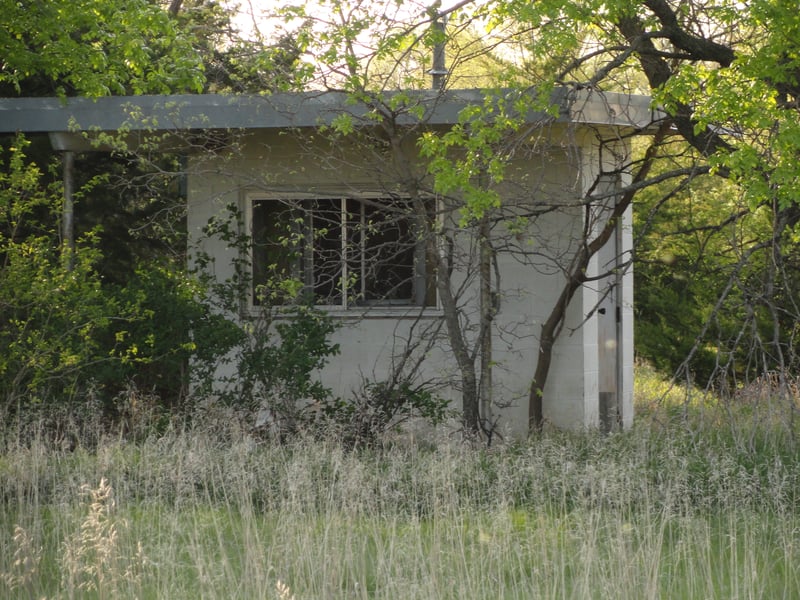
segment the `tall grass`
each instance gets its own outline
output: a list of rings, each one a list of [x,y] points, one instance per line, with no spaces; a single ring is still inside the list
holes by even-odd
[[[4,432],[0,463],[0,598],[313,598],[494,598],[800,598],[800,570],[796,569],[800,539],[798,451],[789,432],[761,424],[747,445],[712,418],[693,423],[662,415],[643,415],[633,431],[608,436],[551,432],[529,442],[488,449],[469,445],[444,432],[429,444],[393,443],[379,449],[348,451],[333,441],[298,439],[284,446],[260,443],[236,427],[198,425],[187,431],[169,430],[130,443],[120,436],[97,438],[92,445],[66,448],[52,444],[44,433]]]

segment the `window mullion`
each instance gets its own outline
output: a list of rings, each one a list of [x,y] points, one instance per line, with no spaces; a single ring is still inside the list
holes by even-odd
[[[343,308],[347,309],[349,304],[348,292],[349,272],[348,258],[347,253],[348,239],[350,234],[347,219],[347,200],[341,197],[340,202],[341,244],[341,272],[340,285],[342,300],[342,304]]]
[[[419,306],[425,306],[428,292],[427,287],[427,252],[425,236],[425,225],[421,216],[415,212],[412,224],[412,234],[414,242],[414,256],[413,283],[412,292],[414,296],[415,304]]]
[[[309,290],[312,296],[316,295],[315,277],[314,250],[315,236],[314,207],[313,202],[309,201],[299,203],[303,211],[302,217],[303,221],[302,243],[303,263],[302,273],[304,286]]]
[[[367,254],[367,237],[366,204],[363,202],[358,202],[359,212],[359,222],[360,230],[358,254],[357,258],[359,267],[359,289],[361,299],[367,299],[367,273],[368,267],[367,263],[368,259]]]

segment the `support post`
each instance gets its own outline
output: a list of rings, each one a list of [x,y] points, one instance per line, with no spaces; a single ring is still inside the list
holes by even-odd
[[[74,226],[74,202],[73,198],[74,190],[74,151],[64,151],[62,159],[64,196],[62,214],[62,258],[66,270],[71,272],[74,268],[75,241]]]

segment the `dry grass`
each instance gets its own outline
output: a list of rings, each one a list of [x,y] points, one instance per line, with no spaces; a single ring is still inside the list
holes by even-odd
[[[459,443],[444,434],[430,446],[398,445],[370,451],[348,452],[336,443],[299,439],[285,446],[261,444],[239,429],[216,425],[152,435],[134,443],[118,437],[98,437],[91,448],[54,446],[44,435],[4,434],[0,455],[0,580],[0,597],[59,598],[272,598],[280,599],[413,598],[784,598],[800,597],[796,550],[800,545],[798,452],[788,431],[758,428],[741,441],[733,429],[687,427],[684,421],[642,419],[634,431],[610,436],[551,433],[531,442],[486,450]]]

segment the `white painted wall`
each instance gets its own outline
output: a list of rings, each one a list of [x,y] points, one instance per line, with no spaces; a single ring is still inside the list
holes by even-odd
[[[217,257],[216,274],[221,279],[231,274],[235,251],[217,240],[202,240],[201,231],[211,217],[219,215],[228,203],[241,204],[246,192],[317,191],[324,189],[374,191],[393,185],[391,165],[342,146],[315,149],[310,159],[308,147],[290,134],[254,133],[240,141],[236,154],[223,158],[200,154],[191,160],[188,194],[188,225],[191,238]],[[524,261],[507,252],[497,257],[504,291],[493,343],[496,366],[493,373],[494,399],[510,406],[503,411],[503,426],[517,435],[526,435],[528,414],[528,389],[536,364],[539,326],[548,314],[564,280],[557,267],[581,237],[581,208],[564,206],[540,218],[513,241],[528,254]],[[592,285],[579,290],[570,305],[565,329],[555,348],[551,372],[545,391],[545,418],[555,425],[567,428],[598,427],[598,338],[597,317],[586,318],[598,303],[598,286]],[[402,351],[413,327],[433,326],[441,316],[439,310],[428,310],[421,323],[397,313],[367,314],[365,319],[357,311],[340,316],[343,326],[333,337],[343,350],[321,373],[324,382],[344,397],[359,388],[364,378],[374,380],[386,375],[396,353]],[[532,149],[509,166],[508,203],[520,211],[558,199],[566,205],[583,193],[599,159],[590,135],[571,138],[575,146],[543,145],[544,150]],[[632,277],[627,273],[620,291],[622,314],[620,383],[622,422],[628,427],[632,419],[633,342],[632,323]],[[424,359],[424,376],[436,378],[443,383],[442,394],[458,403],[457,368],[443,337]],[[624,251],[631,250],[630,214],[626,214],[620,242]],[[457,248],[469,246],[466,232],[456,237]],[[467,300],[468,306],[477,307],[477,292]],[[596,259],[590,269],[598,271]],[[330,161],[319,158],[328,153]]]

